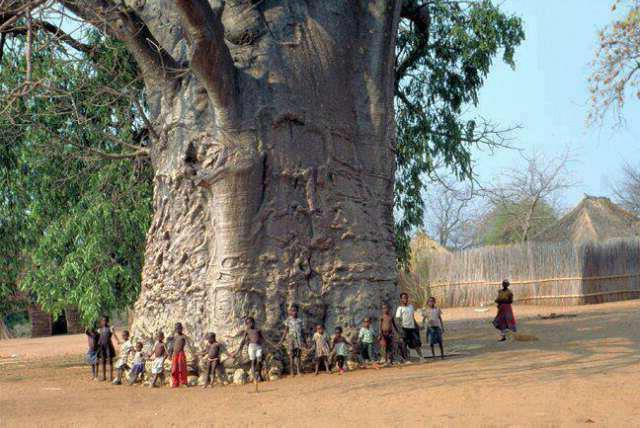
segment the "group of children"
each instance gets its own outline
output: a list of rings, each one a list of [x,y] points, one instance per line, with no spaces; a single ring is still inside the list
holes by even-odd
[[[346,360],[355,352],[364,362],[375,361],[374,348],[378,341],[383,364],[393,364],[394,354],[399,354],[402,359],[408,359],[408,349],[414,349],[422,358],[420,334],[414,307],[410,304],[407,293],[400,293],[400,303],[394,317],[388,304],[383,305],[377,334],[373,331],[371,318],[365,318],[356,338],[351,340],[344,336],[342,327],[337,326],[332,337],[328,336],[323,325],[317,325],[309,342],[305,336],[302,320],[298,316],[298,308],[294,305],[289,309],[282,337],[278,344],[268,343],[277,348],[285,343],[289,359],[290,374],[302,375],[302,350],[309,349],[315,350],[315,375],[322,367],[330,374],[330,365],[334,364],[339,374],[344,373]],[[106,380],[106,366],[109,365],[110,380],[115,384],[121,384],[125,371],[129,369],[128,384],[134,384],[144,377],[146,360],[152,360],[150,386],[155,387],[159,378],[160,384],[164,384],[164,365],[167,358],[171,359],[172,387],[188,386],[187,377],[188,371],[185,350],[188,340],[181,323],[176,323],[174,334],[165,345],[163,332],[158,332],[152,352],[144,353],[142,341],[132,344],[128,330],[122,332],[122,340],[110,326],[108,317],[103,317],[98,329],[87,330],[89,345],[87,360],[91,365],[93,378],[98,379],[99,365],[103,365],[101,380]],[[232,358],[236,358],[246,346],[251,366],[252,379],[262,381],[263,346],[268,342],[252,317],[246,317],[243,337],[237,351],[227,353]],[[198,355],[204,358],[204,388],[213,384],[216,373],[222,379],[224,371],[221,361],[223,346],[216,339],[215,333],[207,333],[204,349]],[[431,297],[427,302],[426,331],[433,357],[435,357],[435,345],[439,346],[441,358],[444,358],[442,335],[444,331],[442,312],[436,305],[435,298]],[[121,352],[115,365],[116,375],[114,380],[112,360],[115,355],[112,336],[120,346]],[[399,319],[400,329],[395,320]],[[129,364],[132,353],[133,358]]]

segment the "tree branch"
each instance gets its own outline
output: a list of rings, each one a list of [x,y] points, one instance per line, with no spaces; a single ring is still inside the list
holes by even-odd
[[[85,53],[89,55],[92,55],[94,51],[92,46],[81,42],[72,37],[57,26],[45,21],[35,20],[31,23],[32,29],[41,29],[53,35],[59,40],[77,50]],[[13,27],[2,31],[3,35],[7,34],[16,35],[27,35],[27,28]]]
[[[414,47],[405,57],[400,64],[397,64],[395,76],[395,87],[398,88],[400,82],[410,68],[412,68],[419,59],[424,56],[428,47],[431,19],[427,3],[420,4],[415,0],[405,0],[402,5],[401,14],[401,18],[410,20],[413,24],[418,37],[418,41]]]
[[[173,82],[177,76],[177,72],[180,67],[167,51],[162,48],[140,17],[132,11],[124,10],[119,6],[113,4],[106,0],[57,0],[63,7],[92,25],[113,37],[124,42],[142,70],[147,85],[154,86]]]
[[[191,41],[192,54],[190,64],[193,71],[205,87],[213,104],[219,126],[233,128],[238,123],[236,84],[236,70],[230,53],[224,41],[224,32],[220,10],[212,10],[207,0],[177,0],[176,3],[185,27],[189,34]]]
[[[166,80],[173,81],[177,77],[180,67],[170,54],[160,46],[159,42],[155,39],[148,28],[136,13],[128,12],[121,12],[120,16],[127,30],[124,40],[129,50],[137,61],[143,73]]]

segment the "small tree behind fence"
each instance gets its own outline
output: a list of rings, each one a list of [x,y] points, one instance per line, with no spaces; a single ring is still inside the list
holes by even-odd
[[[484,247],[455,253],[430,255],[427,286],[442,306],[474,306],[492,304],[502,279],[509,278],[516,302],[531,304],[564,305],[586,304],[640,298],[640,238],[610,240],[599,243],[589,243],[577,246],[570,242],[562,243],[539,243],[531,242],[517,245]]]

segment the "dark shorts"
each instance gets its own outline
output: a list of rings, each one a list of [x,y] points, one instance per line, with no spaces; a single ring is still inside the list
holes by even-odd
[[[100,345],[98,348],[97,354],[97,358],[100,360],[106,360],[111,361],[115,355],[115,350],[112,344],[108,344],[106,345]]]
[[[393,346],[394,342],[393,332],[389,332],[387,333],[383,333],[381,334],[380,347],[385,349],[387,350],[391,350]]]
[[[134,364],[130,372],[133,375],[137,375],[143,373],[145,370],[145,365],[143,364]]]
[[[405,343],[408,347],[413,349],[420,348],[422,345],[419,334],[419,330],[416,328],[403,328],[404,340]]]
[[[289,348],[289,351],[292,358],[300,358],[301,356],[301,349],[299,348],[292,348],[294,349]]]
[[[440,327],[434,326],[432,327],[428,327],[427,334],[428,340],[430,345],[432,346],[436,344],[442,344],[442,330]]]

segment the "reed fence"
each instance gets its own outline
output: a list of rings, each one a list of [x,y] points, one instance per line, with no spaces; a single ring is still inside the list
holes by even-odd
[[[486,247],[446,254],[434,254],[429,257],[427,278],[422,284],[444,306],[476,306],[493,304],[502,279],[509,278],[515,301],[530,304],[563,305],[586,304],[640,298],[640,239],[630,238],[578,245],[571,243],[529,243],[506,246]]]

